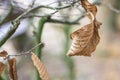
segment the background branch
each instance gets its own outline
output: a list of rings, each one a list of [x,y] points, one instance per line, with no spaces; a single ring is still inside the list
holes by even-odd
[[[13,7],[10,3],[9,5],[9,9],[6,11],[8,11],[6,15],[2,16],[0,16],[0,25],[2,25],[2,24],[11,13],[13,11]]]
[[[39,21],[38,26],[39,27],[35,28],[34,29],[35,43],[36,45],[40,43],[41,43],[41,39],[44,26],[49,16],[47,17],[42,17]],[[38,46],[35,50],[35,53],[38,58],[40,59],[41,57],[42,49],[43,45]],[[40,75],[38,71],[36,69],[36,80],[42,80],[39,75]]]
[[[28,10],[19,16],[14,20],[12,22],[12,27],[11,25],[10,30],[8,30],[6,34],[4,36],[0,41],[0,47],[12,36],[18,27],[20,23],[20,19],[21,19],[29,13],[40,8],[45,8],[55,10],[59,10],[67,8],[74,4],[76,4],[74,3],[76,2],[72,3],[66,6],[60,7],[54,7],[42,5],[28,9]]]

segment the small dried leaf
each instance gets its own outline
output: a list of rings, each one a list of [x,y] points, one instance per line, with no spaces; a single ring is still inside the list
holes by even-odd
[[[9,75],[11,79],[12,80],[18,80],[17,73],[16,64],[16,60],[17,59],[13,58],[8,60],[9,66]]]
[[[86,46],[88,46],[90,41],[93,36],[94,30],[94,25],[93,27],[94,24],[92,18],[93,17],[92,14],[88,13],[90,15],[88,17],[90,18],[91,22],[90,24],[86,25],[83,27],[77,30],[72,33],[71,34],[71,38],[73,39],[71,47],[67,54],[68,56],[81,55],[88,56],[91,54],[87,54],[87,55],[82,52]],[[91,18],[90,16],[91,14]]]
[[[98,31],[99,26],[100,28],[101,23],[96,20],[97,7],[94,5],[93,5],[86,0],[81,0],[82,5],[85,9],[88,14],[87,17],[90,19],[91,23],[86,25],[78,30],[77,30],[70,35],[72,36],[70,36],[73,41],[72,40],[72,44],[70,48],[70,49],[67,54],[69,56],[79,55],[90,56],[92,52],[96,49],[97,44],[99,43],[100,39]],[[92,18],[93,17],[95,18]]]
[[[44,65],[36,55],[32,52],[32,54],[31,58],[34,64],[34,65],[37,69],[41,78],[43,79],[41,80],[50,80],[48,73]]]
[[[8,55],[6,51],[4,49],[1,53],[0,51],[0,57],[6,57],[4,56]]]
[[[2,73],[6,66],[6,65],[1,62],[0,63],[0,77]]]

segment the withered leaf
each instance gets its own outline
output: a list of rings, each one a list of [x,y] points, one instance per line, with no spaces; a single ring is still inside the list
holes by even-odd
[[[93,25],[97,28],[100,28],[101,23],[96,20],[97,7],[94,5],[88,2],[88,0],[81,0],[81,4],[87,12],[91,12],[94,16],[95,17],[94,22],[95,25]]]
[[[87,12],[89,12],[93,13],[94,16],[96,16],[97,11],[97,7],[94,5],[88,2],[88,0],[81,0],[81,4]]]
[[[0,77],[2,73],[6,66],[6,65],[1,62],[0,63]]]
[[[8,55],[6,51],[4,49],[1,53],[0,51],[0,57],[6,57],[4,56]]]
[[[73,41],[72,40],[72,44],[70,48],[70,49],[67,54],[69,56],[82,55],[86,56],[90,56],[92,52],[96,49],[97,44],[99,43],[100,39],[98,31],[99,26],[100,28],[101,23],[96,20],[97,7],[96,6],[91,4],[86,0],[81,0],[82,5],[85,9],[86,11],[89,15],[86,16],[91,20],[91,23],[86,25],[83,27],[77,30],[70,34],[72,35],[70,36]],[[93,16],[94,18],[94,19],[92,18]]]
[[[43,80],[50,80],[48,73],[44,65],[36,55],[32,52],[31,53],[32,55],[31,56],[32,62],[33,60],[34,65],[38,71],[40,76],[42,79]]]
[[[81,55],[88,56],[91,54],[82,53],[85,52],[85,48],[88,46],[89,46],[92,36],[93,38],[94,30],[94,24],[92,18],[93,17],[91,13],[87,13],[89,14],[88,18],[91,20],[90,24],[88,24],[77,30],[72,33],[71,34],[71,39],[73,40],[72,43],[71,47],[67,54],[68,56]]]
[[[9,75],[11,80],[18,80],[17,74],[16,63],[16,58],[13,58],[8,60],[9,66]]]

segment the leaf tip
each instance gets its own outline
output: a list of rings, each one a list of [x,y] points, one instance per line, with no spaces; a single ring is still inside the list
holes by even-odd
[[[70,57],[75,55],[73,52],[69,51],[68,52],[66,55]]]

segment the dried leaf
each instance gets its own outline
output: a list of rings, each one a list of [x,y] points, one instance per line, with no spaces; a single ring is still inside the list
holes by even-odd
[[[0,57],[4,57],[8,54],[7,53],[4,49],[1,53],[0,51]]]
[[[94,16],[95,18],[94,23],[96,28],[100,28],[101,23],[96,20],[97,7],[94,5],[88,2],[88,0],[81,0],[81,4],[87,12],[91,12]]]
[[[97,34],[95,35],[99,37],[98,30],[100,27],[101,24],[102,26],[102,23],[98,22],[96,19],[97,7],[94,5],[88,2],[88,0],[81,0],[82,6],[84,7],[87,12],[91,12],[94,16],[94,34]]]
[[[90,41],[93,36],[94,32],[94,23],[93,23],[94,17],[93,20],[92,19],[93,16],[92,15],[91,13],[87,13],[90,15],[88,16],[91,21],[91,23],[87,25],[86,25],[83,27],[77,30],[72,33],[71,34],[71,39],[73,40],[72,43],[71,47],[67,54],[68,56],[81,55],[88,56],[91,54],[87,54],[87,55],[82,52],[86,46],[88,46]],[[91,17],[90,16],[91,14]]]
[[[17,59],[13,58],[8,60],[9,66],[9,75],[11,79],[12,80],[18,80],[17,73],[16,64],[16,60]]]
[[[85,9],[88,14],[87,17],[90,19],[91,23],[86,25],[78,30],[77,30],[70,34],[72,35],[70,36],[73,41],[72,40],[72,44],[70,48],[70,49],[67,54],[69,56],[79,55],[90,56],[92,52],[96,49],[97,44],[99,43],[100,39],[98,31],[99,26],[100,28],[101,23],[96,20],[97,7],[96,6],[91,4],[86,0],[81,0],[82,5]]]
[[[89,12],[93,13],[94,16],[96,16],[97,11],[97,7],[94,5],[88,2],[88,0],[81,0],[81,4],[85,9],[88,13]]]
[[[6,66],[6,65],[1,62],[0,63],[0,77],[2,73]]]
[[[34,64],[34,65],[37,69],[41,78],[43,79],[41,80],[50,80],[50,77],[49,79],[48,73],[44,65],[36,55],[32,52],[32,54],[31,58]]]

